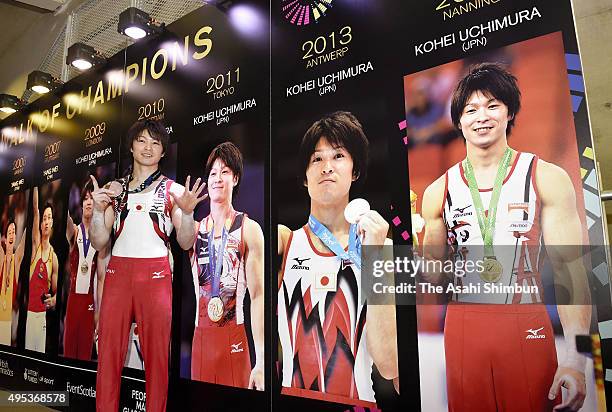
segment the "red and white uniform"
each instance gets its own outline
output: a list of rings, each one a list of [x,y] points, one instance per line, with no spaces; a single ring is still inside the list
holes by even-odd
[[[46,308],[43,302],[43,296],[49,293],[52,273],[54,252],[53,248],[50,244],[47,256],[43,258],[42,249],[40,244],[34,254],[30,267],[29,293],[27,319],[26,324],[25,349],[36,351],[44,353],[46,344]]]
[[[282,353],[282,393],[348,404],[372,407],[375,401],[371,376],[373,362],[366,346],[366,319],[367,305],[361,305],[360,272],[350,261],[345,261],[331,253],[322,253],[316,250],[312,242],[313,234],[307,225],[291,234],[287,244],[282,266],[282,281],[278,294],[278,330]]]
[[[91,360],[93,345],[95,325],[94,314],[95,314],[94,301],[96,270],[95,257],[96,251],[90,244],[85,253],[87,239],[83,237],[84,227],[82,222],[76,229],[76,241],[70,253],[70,289],[68,297],[64,330],[64,356],[84,360]]]
[[[15,282],[16,278],[16,267],[15,256],[13,253],[10,257],[6,255],[0,269],[0,339],[0,344],[11,346],[12,326],[12,313],[13,301],[16,294]]]
[[[135,317],[145,365],[146,391],[146,408],[148,412],[166,411],[168,376],[168,359],[172,311],[172,272],[169,264],[167,243],[173,227],[171,219],[172,204],[170,190],[176,190],[173,181],[165,178],[150,185],[154,189],[129,195],[126,206],[116,217],[115,228],[115,240],[110,261],[106,271],[99,323],[99,349],[96,403],[97,411],[118,410],[120,393],[120,376],[124,365],[132,321]]]
[[[198,224],[197,238],[194,247],[190,253],[192,271],[196,293],[196,326],[194,333],[192,348],[192,366],[191,373],[192,379],[237,387],[248,388],[251,367],[248,342],[245,329],[243,306],[247,285],[244,264],[244,254],[243,231],[246,214],[236,211],[225,227],[228,231],[225,249],[215,253],[223,253],[222,262],[223,266],[220,276],[219,295],[224,305],[224,314],[218,322],[213,322],[208,316],[208,304],[212,297],[212,274],[209,268],[210,260],[210,247],[220,248],[222,233],[215,233],[214,246],[208,244],[208,237],[214,225],[211,216],[207,217]]]
[[[497,209],[493,243],[496,259],[502,264],[503,272],[497,284],[505,285],[538,286],[538,293],[485,293],[484,282],[476,271],[469,273],[464,277],[454,277],[456,285],[467,286],[474,283],[481,286],[481,293],[452,295],[454,302],[448,305],[445,326],[445,341],[447,382],[450,412],[479,410],[538,411],[551,410],[557,401],[548,401],[548,393],[557,365],[553,330],[543,300],[543,290],[540,272],[540,257],[542,250],[542,236],[540,223],[541,203],[535,180],[538,157],[532,154],[518,152],[503,183]],[[483,238],[462,163],[457,163],[446,172],[446,187],[442,209],[443,217],[448,231],[449,243],[455,251],[455,259],[467,258],[475,262],[484,256]],[[479,189],[483,205],[487,209],[491,199],[492,189]]]
[[[485,303],[542,303],[542,284],[539,270],[542,247],[542,239],[540,223],[540,201],[535,182],[535,172],[537,164],[537,156],[527,153],[518,153],[503,184],[498,204],[493,242],[496,259],[502,264],[504,271],[498,283],[504,285],[519,284],[523,286],[538,286],[539,293],[510,295],[501,293],[457,294],[453,299],[462,302]],[[466,258],[475,261],[484,257],[483,238],[467,181],[464,174],[462,163],[458,163],[446,172],[447,182],[443,207],[443,217],[448,230],[449,243],[455,246],[458,258],[467,252]],[[464,277],[455,277],[456,283],[465,286],[471,283],[483,285],[478,273],[472,271]],[[480,189],[480,195],[485,208],[490,204],[492,189]]]

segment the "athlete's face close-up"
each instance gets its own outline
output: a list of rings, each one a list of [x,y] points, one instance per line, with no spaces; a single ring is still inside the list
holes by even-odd
[[[93,211],[93,198],[90,192],[87,192],[83,199],[82,205],[83,217],[91,218]]]
[[[16,233],[15,225],[14,223],[10,223],[7,229],[7,234],[6,238],[7,248],[12,247],[15,241],[15,237]]]
[[[41,231],[43,235],[50,236],[53,226],[53,217],[51,208],[47,207],[43,212],[41,224]]]
[[[150,136],[149,132],[145,128],[132,142],[132,146],[131,151],[133,155],[134,161],[144,166],[154,166],[159,163],[164,154],[163,146],[161,141],[155,139]]]
[[[306,180],[305,185],[307,186],[309,195],[312,199],[320,203],[333,203],[341,199],[348,198],[348,194],[352,183],[355,180],[353,174],[353,159],[345,147],[333,147],[324,136],[319,139],[319,140],[311,157],[306,172]]]
[[[210,200],[216,202],[221,202],[231,199],[233,189],[237,182],[237,176],[235,176],[232,170],[219,158],[217,158],[212,165],[208,178],[207,184]]]
[[[506,136],[506,130],[508,123],[511,118],[508,113],[508,108],[504,103],[492,96],[479,91],[475,91],[469,98],[464,108],[459,121],[459,126],[467,142],[473,145],[486,148]]]

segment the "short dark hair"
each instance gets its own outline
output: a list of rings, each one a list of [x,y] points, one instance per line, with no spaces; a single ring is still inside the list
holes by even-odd
[[[14,220],[12,216],[10,216],[7,221],[6,224],[3,229],[3,233],[7,235],[8,233],[8,228],[9,228],[11,224],[15,225],[15,231],[17,230],[15,221]]]
[[[302,182],[306,182],[306,172],[310,163],[310,159],[315,150],[317,144],[323,136],[332,146],[345,148],[351,156],[353,163],[353,176],[358,180],[365,180],[367,173],[369,146],[369,142],[358,119],[352,113],[345,111],[337,111],[323,117],[312,124],[303,136],[298,155],[298,163],[299,171],[298,176]]]
[[[237,194],[243,173],[243,158],[240,149],[233,143],[228,141],[217,145],[210,153],[206,162],[205,169],[205,175],[207,180],[214,163],[217,159],[221,159],[237,178],[237,183],[233,188],[233,196]]]
[[[131,154],[130,150],[132,147],[133,142],[144,130],[148,130],[150,137],[162,143],[163,153],[167,153],[169,144],[169,135],[163,123],[158,120],[147,119],[147,120],[136,121],[129,129],[127,133],[126,146],[127,152]]]
[[[511,118],[507,125],[506,134],[510,135],[521,106],[521,93],[517,83],[517,78],[501,65],[496,63],[480,63],[470,67],[466,76],[460,80],[455,89],[452,96],[451,109],[451,116],[453,124],[460,134],[462,134],[459,124],[464,109],[469,99],[473,93],[479,91],[504,103],[508,109],[508,113]]]
[[[91,194],[93,190],[93,185],[90,179],[88,179],[88,180],[82,189],[80,193],[80,205],[81,207],[83,203],[87,194]]]
[[[51,209],[52,220],[53,218],[54,220],[54,208],[52,204],[48,201],[44,204],[40,218],[39,224],[39,228],[40,230],[40,225],[42,225],[42,216],[46,210],[47,209]]]

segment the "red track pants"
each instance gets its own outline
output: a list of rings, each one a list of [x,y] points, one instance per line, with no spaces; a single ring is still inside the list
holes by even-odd
[[[248,342],[244,326],[245,325],[226,325],[222,327],[195,327],[192,349],[192,380],[196,380],[235,387],[248,388],[251,369]]]
[[[65,322],[64,337],[64,356],[71,358],[85,360],[91,360],[93,347],[95,323],[94,316],[94,300],[92,294],[83,294],[69,293]]]
[[[539,412],[550,411],[561,399],[549,400],[547,396],[557,368],[554,334],[546,308],[542,305],[525,305],[452,304],[447,307],[445,330],[446,368],[449,412]]]
[[[132,319],[135,318],[139,331],[139,336],[145,365],[146,405],[147,412],[164,412],[166,408],[168,380],[168,364],[172,311],[172,294],[171,271],[167,257],[157,258],[129,258],[112,256],[106,271],[99,324],[99,353],[96,392],[96,408],[98,412],[105,411],[117,412],[119,405],[121,374],[125,359]]]

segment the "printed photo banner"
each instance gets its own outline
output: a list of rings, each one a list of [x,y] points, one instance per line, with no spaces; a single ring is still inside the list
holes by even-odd
[[[87,241],[82,235],[67,240],[69,226],[79,228],[84,218],[87,201],[80,197],[90,174],[103,183],[124,174],[129,160],[124,143],[127,130],[137,120],[156,119],[165,122],[171,141],[162,172],[183,184],[187,173],[203,175],[205,158],[193,157],[209,155],[191,148],[211,146],[222,141],[234,141],[243,151],[245,164],[242,197],[237,206],[251,205],[244,209],[262,228],[267,227],[264,179],[269,118],[268,13],[266,3],[244,1],[229,9],[205,6],[167,26],[164,35],[137,43],[107,60],[105,64],[75,78],[49,95],[42,97],[1,123],[2,135],[2,197],[26,193],[26,199],[9,199],[9,203],[18,209],[19,231],[23,230],[22,214],[28,215],[26,235],[16,236],[20,243],[26,242],[24,261],[35,255],[32,245],[32,207],[27,207],[35,186],[38,193],[37,207],[42,217],[49,202],[53,204],[53,229],[50,243],[58,257],[56,308],[36,324],[46,326],[45,336],[37,334],[37,351],[45,341],[43,353],[23,349],[35,334],[27,331],[29,295],[28,289],[19,292],[19,332],[13,346],[3,347],[0,356],[3,387],[33,390],[68,390],[71,397],[70,408],[94,409],[97,345],[76,355],[72,352],[75,327],[74,304],[71,300],[72,267],[67,255]],[[138,330],[132,328],[122,381],[120,409],[125,410],[144,410],[145,392],[143,363],[139,356]],[[177,328],[173,338],[170,395],[183,405],[186,396],[196,399],[204,388],[218,388],[210,384],[179,382],[181,283],[175,281],[174,322]],[[231,398],[249,405],[265,405],[265,394],[258,391],[234,391]],[[210,405],[225,403],[227,396],[222,396],[223,390],[210,390]],[[191,155],[184,167],[176,164],[178,151]],[[173,246],[176,270],[181,274],[181,256]],[[19,284],[27,284],[30,277],[25,265]],[[269,381],[269,369],[264,369],[264,381]]]
[[[393,305],[373,307],[364,302],[359,264],[329,252],[351,245],[349,225],[342,214],[349,200],[360,198],[368,202],[371,214],[385,224],[379,228],[381,237],[400,243],[410,241],[410,210],[405,151],[397,124],[403,120],[402,91],[397,87],[400,74],[392,78],[396,41],[401,35],[401,5],[397,2],[360,2],[335,0],[331,1],[277,1],[272,6],[272,221],[279,247],[273,272],[279,281],[274,300],[278,315],[273,330],[278,340],[278,372],[274,406],[281,410],[360,410],[364,408],[400,411],[403,399],[397,394],[404,377],[395,367],[402,336],[410,336],[411,327],[396,328],[395,323],[405,325]],[[382,313],[393,331],[384,336],[377,330],[376,316]],[[326,227],[341,237],[319,236],[314,232],[325,233]],[[330,219],[342,224],[330,229]]]
[[[7,194],[14,193],[29,188],[32,183],[34,164],[34,158],[36,138],[36,130],[33,124],[28,118],[27,113],[19,112],[6,119],[2,122],[0,146],[1,159],[2,163],[2,173],[0,176],[0,191]]]
[[[507,143],[524,157],[533,153],[543,160],[558,166],[566,173],[576,196],[575,206],[583,231],[582,238],[592,246],[603,245],[604,236],[597,178],[580,62],[570,2],[534,1],[505,2],[501,0],[460,2],[432,1],[429,8],[421,5],[413,7],[410,14],[419,24],[407,26],[407,31],[403,72],[406,121],[403,125],[409,165],[410,187],[417,196],[415,213],[426,214],[429,206],[422,203],[425,189],[448,170],[448,185],[444,196],[450,241],[461,244],[478,235],[470,216],[475,216],[475,212],[466,211],[465,204],[459,204],[463,182],[454,180],[453,165],[465,158],[465,145],[452,120],[450,111],[453,92],[458,82],[475,64],[498,63],[518,79],[522,105]],[[451,336],[457,321],[444,306],[424,305],[418,308],[419,356],[421,387],[421,405],[423,410],[447,408],[447,399],[454,403],[462,395],[454,390],[452,368],[456,361],[453,348],[461,343]],[[611,364],[607,330],[611,313],[608,271],[604,248],[589,255],[587,265],[593,303],[593,318],[590,330],[601,343],[604,369]],[[594,410],[605,402],[601,361],[594,357],[586,366],[587,396],[582,410]],[[553,341],[557,335],[558,362],[564,362],[565,354],[561,324],[555,306],[548,306],[553,330],[543,334]],[[544,293],[555,293],[547,286],[553,275],[551,269],[542,264],[540,273],[544,282]],[[417,236],[421,244],[427,235],[428,226]],[[523,173],[517,165],[515,180]],[[472,367],[477,368],[478,359],[474,358]],[[446,335],[447,344],[442,341],[442,332]],[[546,315],[541,324],[549,322]],[[498,213],[510,213],[499,208]],[[446,365],[442,360],[446,351]],[[556,362],[548,367],[556,368]]]
[[[449,99],[457,82],[473,63],[499,62],[517,77],[523,104],[508,144],[561,167],[567,174],[576,194],[576,208],[589,245],[603,245],[602,213],[581,68],[570,2],[546,0],[475,0],[471,1],[431,0],[419,5],[387,0],[374,2],[341,0],[279,2],[241,1],[222,11],[207,5],[168,26],[163,36],[134,44],[91,73],[83,74],[0,123],[0,197],[5,200],[2,231],[10,213],[15,214],[18,246],[24,245],[23,262],[36,256],[32,240],[34,207],[43,215],[47,200],[54,205],[54,227],[50,242],[58,256],[57,308],[46,316],[45,355],[26,349],[29,298],[30,266],[21,265],[10,345],[0,347],[0,383],[6,387],[28,390],[69,390],[74,409],[93,409],[95,401],[95,348],[89,361],[65,356],[65,334],[70,276],[69,243],[65,241],[69,215],[76,224],[82,217],[80,192],[90,172],[104,181],[123,175],[130,160],[124,144],[126,132],[135,120],[163,119],[172,140],[163,171],[182,185],[188,175],[204,178],[206,157],[218,143],[233,142],[243,154],[244,176],[233,207],[247,213],[265,232],[266,254],[266,295],[265,393],[190,379],[196,302],[189,259],[174,246],[175,278],[170,403],[200,404],[204,393],[211,407],[226,406],[228,397],[238,404],[283,410],[357,410],[361,408],[445,410],[448,397],[443,341],[445,306],[395,306],[396,336],[378,335],[377,340],[396,343],[400,379],[392,379],[373,352],[372,375],[365,352],[365,336],[375,323],[364,322],[380,308],[361,306],[359,284],[351,283],[355,273],[350,261],[330,262],[314,251],[323,247],[305,227],[318,195],[303,171],[322,159],[300,160],[300,143],[310,126],[338,111],[367,137],[369,163],[356,175],[348,174],[349,198],[363,198],[387,222],[394,244],[423,243],[426,226],[420,234],[412,224],[411,214],[421,214],[425,188],[465,156],[465,146],[450,120]],[[606,257],[603,253],[591,255],[594,333],[600,337],[604,371],[612,368],[610,341],[612,318]],[[123,374],[121,409],[144,410],[144,372],[128,367]],[[551,322],[551,329],[539,334],[539,325],[525,325],[535,336],[554,340],[558,353],[564,344],[556,308],[550,307],[541,322]],[[603,398],[603,374],[594,374],[590,360],[587,367],[587,398],[583,410],[592,410]],[[332,319],[338,334],[319,332],[325,347],[305,351],[307,334],[297,334],[302,314],[310,331],[324,329]],[[298,277],[303,283],[312,282],[310,293],[302,295],[290,280]],[[136,340],[131,338],[135,355],[129,365],[142,368]],[[208,203],[195,210],[199,220],[208,215]],[[249,302],[245,297],[245,323],[251,324]],[[283,367],[293,362],[300,374],[287,373]],[[475,233],[465,228],[456,231],[459,239]],[[254,348],[252,331],[245,329],[249,348]],[[338,291],[355,299],[339,303]],[[346,323],[331,313],[349,312]],[[277,240],[285,241],[280,257],[276,252]],[[35,186],[39,195],[37,205],[32,200]],[[271,26],[271,71],[268,39]],[[360,157],[350,148],[351,161]],[[7,232],[1,235],[5,247]]]

